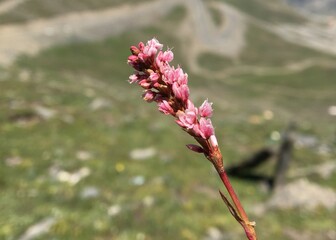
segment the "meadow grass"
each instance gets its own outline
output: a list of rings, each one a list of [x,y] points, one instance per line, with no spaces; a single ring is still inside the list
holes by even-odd
[[[115,7],[127,4],[133,4],[134,8],[140,1],[124,0],[101,0],[97,1],[87,0],[74,0],[70,1],[64,0],[28,0],[18,5],[13,9],[7,12],[0,15],[0,24],[16,23],[20,23],[40,18],[48,18],[56,16],[73,12],[77,12],[93,10],[103,10],[103,9]],[[143,3],[150,0],[141,0],[142,4]]]
[[[268,32],[261,28],[251,23],[248,27],[246,34],[246,45],[238,56],[233,59],[213,53],[204,53],[199,56],[199,64],[210,70],[219,71],[233,66],[237,67],[247,65],[245,66],[268,67],[283,67],[289,64],[297,63],[304,60],[311,59],[317,59],[317,58],[326,60],[335,61],[336,58],[330,55],[321,53],[317,51],[285,41],[281,39],[273,33]]]
[[[1,69],[7,73],[1,80],[0,114],[0,196],[0,239],[17,239],[28,227],[49,216],[57,219],[49,232],[38,239],[140,239],[144,236],[148,239],[202,239],[211,227],[215,227],[231,239],[243,239],[243,232],[221,201],[217,189],[222,187],[215,173],[205,158],[186,149],[185,144],[194,143],[172,120],[158,113],[154,104],[147,104],[140,99],[141,92],[137,86],[129,85],[127,78],[132,72],[126,63],[129,46],[156,36],[165,45],[174,46],[175,59],[174,65],[181,64],[185,58],[181,55],[179,39],[172,36],[166,31],[151,27],[95,43],[74,43],[45,50],[33,57],[23,56],[10,69]],[[241,75],[226,79],[205,79],[190,72],[191,98],[197,97],[196,102],[200,103],[206,98],[214,102],[215,110],[213,120],[225,160],[226,165],[237,162],[264,146],[276,147],[280,143],[270,137],[273,131],[282,131],[291,119],[298,120],[298,131],[318,137],[321,142],[331,144],[334,119],[326,113],[326,108],[333,103],[334,68],[315,67],[296,74],[259,76]],[[333,228],[335,211],[318,210],[309,212],[298,209],[285,211],[272,209],[262,216],[253,215],[252,207],[269,199],[269,195],[259,184],[231,179],[252,220],[258,221],[257,229],[260,239],[289,240],[283,233],[285,228],[316,232],[327,231]],[[331,160],[334,156],[319,155],[314,148],[297,149],[290,168],[296,168]],[[55,169],[74,172],[83,167],[89,168],[91,174],[74,185],[61,181],[52,174]],[[135,160],[130,157],[132,149],[154,147],[156,154],[144,160]],[[293,45],[293,55],[281,55],[281,62],[291,61],[293,56],[301,56],[307,51]],[[56,111],[53,117],[43,118],[36,110],[37,105]],[[325,186],[335,187],[334,177],[327,181],[318,176],[308,178]],[[100,191],[96,197],[84,198],[81,193],[88,187],[94,187]],[[262,116],[264,110],[271,110],[275,114],[273,119],[265,120]],[[108,209],[112,206],[120,206],[120,214],[108,215]],[[91,157],[84,161],[77,155],[81,151],[89,152]],[[256,114],[262,121],[253,125],[249,119]],[[262,170],[267,174],[272,174],[274,162]],[[134,184],[134,177],[142,177],[144,184]],[[282,52],[281,45],[275,43],[274,51]],[[309,51],[305,57],[315,57],[315,52]],[[98,100],[104,103],[95,108],[93,103]],[[263,65],[263,58],[272,56],[260,56],[258,64]],[[277,65],[280,60],[275,60],[268,64]],[[247,61],[253,61],[254,57],[246,57]],[[271,45],[274,41],[265,41]]]
[[[219,0],[225,2],[226,2],[236,7],[249,15],[261,20],[274,23],[278,22],[297,23],[303,23],[307,20],[303,16],[288,7],[285,7],[285,4],[281,0],[277,0],[270,2],[266,0]]]

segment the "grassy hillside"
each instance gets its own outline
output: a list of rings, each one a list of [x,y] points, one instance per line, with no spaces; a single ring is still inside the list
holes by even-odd
[[[283,1],[279,0],[270,1],[264,0],[220,0],[228,3],[236,7],[244,12],[248,15],[264,21],[277,23],[281,22],[294,23],[303,23],[307,20],[302,16],[286,5]]]
[[[214,229],[229,239],[243,239],[242,229],[232,218],[220,199],[217,189],[222,187],[210,165],[202,156],[186,150],[185,144],[194,142],[170,119],[158,113],[154,104],[147,104],[141,100],[141,89],[126,82],[132,72],[126,63],[129,46],[156,36],[165,45],[173,46],[175,55],[174,65],[187,66],[186,57],[181,55],[181,39],[171,33],[169,23],[159,29],[154,26],[128,33],[99,42],[87,43],[78,43],[50,48],[33,57],[23,56],[9,68],[0,70],[0,112],[0,207],[0,239],[17,239],[31,226],[49,217],[55,221],[49,231],[37,239],[203,239]],[[266,146],[276,147],[279,142],[271,133],[281,132],[291,120],[297,121],[299,133],[315,137],[319,144],[325,144],[334,148],[335,118],[327,114],[328,107],[335,104],[333,76],[336,72],[336,68],[316,66],[296,73],[260,75],[240,74],[227,78],[203,78],[189,71],[191,98],[199,105],[206,98],[214,102],[214,123],[226,164],[236,163],[260,148]],[[335,222],[335,210],[329,211],[322,208],[314,211],[270,209],[265,215],[259,216],[252,211],[255,205],[267,201],[271,195],[259,184],[233,179],[233,184],[249,214],[258,224],[257,229],[260,239],[292,239],[284,232],[294,229],[299,232],[306,232],[320,236],[332,230]],[[282,41],[253,27],[248,30],[248,45],[239,62],[223,61],[222,68],[249,64],[272,67],[307,58],[333,58]],[[329,161],[336,158],[334,150],[328,154],[320,154],[316,148],[297,148],[290,169],[296,169]],[[335,189],[336,174],[326,180],[318,175],[307,176],[309,180]],[[152,154],[144,159],[133,159],[134,149],[151,149]],[[262,169],[267,174],[272,174],[274,162]],[[219,62],[208,55],[213,64],[203,65],[209,69]],[[78,182],[70,174],[84,174]],[[273,112],[273,118],[265,117],[265,110]],[[274,55],[262,49],[274,50]],[[282,49],[291,49],[287,53]]]
[[[64,0],[28,0],[19,4],[15,7],[9,11],[0,15],[0,24],[16,23],[20,23],[36,19],[41,17],[48,18],[58,16],[64,14],[76,12],[87,11],[101,10],[108,7],[115,7],[127,4],[132,4],[135,6],[137,4],[130,0],[127,1],[123,0],[101,0],[97,1],[87,0],[74,0],[70,1]],[[150,0],[141,0],[141,2],[145,2]]]

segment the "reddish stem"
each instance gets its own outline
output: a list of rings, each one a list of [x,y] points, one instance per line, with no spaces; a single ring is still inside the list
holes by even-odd
[[[239,200],[237,195],[234,190],[228,177],[225,171],[226,170],[217,170],[218,173],[229,194],[236,208],[236,209],[240,215],[240,216],[244,221],[248,221],[248,218],[246,213],[242,205]]]
[[[225,168],[219,168],[221,169],[216,168],[217,171],[230,196],[233,202],[236,209],[235,209],[238,213],[242,221],[239,221],[242,226],[244,229],[246,235],[249,240],[255,240],[257,239],[253,224],[249,221],[248,217],[241,203],[240,202],[238,197],[234,190],[228,177],[224,169]]]

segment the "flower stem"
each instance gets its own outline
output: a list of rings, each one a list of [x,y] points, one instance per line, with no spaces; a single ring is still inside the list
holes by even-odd
[[[234,206],[233,213],[230,209],[232,215],[233,215],[242,226],[244,229],[246,235],[249,240],[257,240],[255,229],[254,230],[255,223],[249,221],[248,217],[237,195],[234,190],[228,177],[225,171],[224,167],[218,168],[215,166],[218,173],[233,202]],[[229,210],[232,206],[228,206]],[[228,202],[228,203],[226,202],[227,205],[231,203]],[[222,198],[224,197],[221,192]],[[234,216],[237,214],[238,212],[238,216]]]

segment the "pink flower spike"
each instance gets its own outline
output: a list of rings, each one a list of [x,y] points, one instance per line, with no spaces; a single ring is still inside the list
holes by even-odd
[[[186,145],[188,149],[189,149],[195,152],[200,153],[204,153],[204,149],[201,147],[197,145],[191,144],[187,144],[189,145]]]
[[[199,128],[201,137],[205,139],[209,139],[213,134],[214,136],[214,129],[212,125],[212,123],[210,119],[206,119],[202,117],[199,121]]]
[[[174,114],[174,110],[173,109],[170,105],[166,100],[162,100],[162,102],[159,102],[158,105],[158,110],[166,115],[170,115]]]
[[[211,117],[212,115],[213,110],[212,107],[212,103],[209,103],[208,100],[205,100],[201,106],[199,108],[199,113],[201,117]]]
[[[250,221],[241,203],[228,178],[223,161],[223,157],[218,144],[215,134],[215,130],[210,119],[213,114],[212,104],[207,99],[200,105],[195,106],[189,98],[188,76],[180,66],[175,67],[170,65],[174,55],[171,49],[162,50],[163,45],[157,39],[153,38],[146,43],[141,42],[136,46],[130,46],[131,55],[127,59],[127,63],[133,68],[134,72],[129,78],[129,83],[135,83],[145,89],[142,89],[142,98],[148,102],[155,102],[160,112],[166,115],[170,115],[180,127],[185,132],[195,139],[195,144],[186,144],[187,148],[194,152],[201,153],[211,162],[223,183],[230,197],[225,196],[220,190],[219,192],[229,211],[243,228],[248,239],[251,240],[256,240],[255,223]]]

